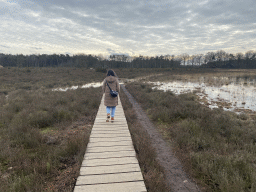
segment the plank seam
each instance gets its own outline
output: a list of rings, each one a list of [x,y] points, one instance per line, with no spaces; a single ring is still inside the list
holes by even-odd
[[[102,175],[116,174],[127,173],[139,173],[142,171],[129,171],[125,172],[121,172],[109,173],[93,174],[79,175],[80,176],[85,176],[83,177],[89,176]]]
[[[88,154],[93,153],[102,153],[115,152],[122,152],[133,151],[135,150],[121,150],[119,151],[111,151],[97,152],[87,152]]]
[[[112,147],[125,146],[132,146],[130,145],[113,145],[109,146],[98,146],[88,147],[88,149],[94,148],[97,147]]]
[[[138,182],[143,182],[144,185],[144,180],[134,180],[132,181],[128,181],[116,182],[102,183],[87,184],[78,184],[75,186],[80,186],[93,185],[108,184],[114,184],[123,183]]]
[[[123,165],[138,165],[138,163],[127,163],[123,164],[113,164],[103,165],[89,166],[83,166],[83,165],[80,167],[96,167],[109,166]]]
[[[128,130],[126,129],[121,129],[111,130],[107,130],[103,129],[101,130],[93,130],[93,132],[102,132],[100,131],[107,132],[117,132],[115,131],[124,132],[128,132]]]
[[[120,133],[115,132],[105,133],[107,132],[103,133],[105,132],[96,133],[94,132],[90,134],[93,134],[91,135],[96,134],[100,135],[105,134],[114,134],[123,135],[127,135],[128,133],[129,132],[125,133],[126,132],[122,133],[118,132]]]
[[[128,156],[123,156],[117,157],[113,157],[99,158],[83,158],[86,160],[90,160],[103,159],[115,159],[129,157],[136,157],[136,155],[130,155]]]
[[[117,138],[115,137],[89,137],[92,138]],[[121,137],[125,137],[130,138],[130,136],[118,136]]]
[[[117,142],[128,141],[132,141],[130,140],[121,140],[117,141],[103,141],[95,142],[97,141],[93,142],[89,142],[92,143],[98,143],[103,142],[101,143],[106,142],[112,143]]]

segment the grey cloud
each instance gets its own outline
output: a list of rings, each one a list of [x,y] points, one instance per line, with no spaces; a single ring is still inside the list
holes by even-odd
[[[105,49],[107,50],[110,55],[119,54],[118,52],[110,48]]]
[[[255,2],[251,0],[241,1],[237,1],[235,2],[230,0],[224,1],[220,0],[216,0],[214,1],[209,1],[205,6],[201,7],[197,6],[193,7],[192,8],[193,11],[199,14],[199,16],[203,17],[207,23],[209,23],[208,22],[221,24],[221,23],[225,24],[230,23],[234,24],[239,23],[244,23],[242,24],[254,22],[256,21],[252,18],[255,18],[256,14],[255,10],[256,6]]]
[[[0,47],[8,48],[12,48],[11,47],[3,45],[0,45]]]
[[[107,1],[103,0],[78,0],[74,1],[66,0],[20,0],[11,6],[7,6],[6,11],[2,13],[6,19],[5,25],[8,26],[8,22],[22,21],[22,26],[17,25],[17,29],[8,27],[4,29],[11,31],[12,35],[7,34],[0,28],[0,35],[13,39],[17,36],[20,43],[24,42],[33,44],[35,49],[39,41],[41,50],[42,51],[50,47],[58,47],[66,52],[68,47],[77,51],[82,51],[91,49],[104,51],[107,53],[133,53],[164,54],[159,51],[167,53],[171,52],[202,51],[202,47],[208,50],[222,48],[223,44],[226,46],[235,46],[235,43],[240,44],[240,40],[255,39],[254,32],[246,32],[255,29],[255,11],[256,6],[254,0],[237,1],[229,0],[224,1],[220,0],[209,1],[205,0],[150,0],[152,1],[143,0],[139,1],[129,0],[122,1],[112,0]],[[241,31],[241,33],[234,33],[234,31]],[[215,42],[223,42],[218,45]],[[0,24],[5,22],[0,21]]]
[[[129,53],[125,53],[113,50],[114,49],[109,48],[105,49],[108,51],[109,55],[125,55],[129,56]]]
[[[29,47],[32,49],[38,50],[42,50],[42,48],[34,47]]]

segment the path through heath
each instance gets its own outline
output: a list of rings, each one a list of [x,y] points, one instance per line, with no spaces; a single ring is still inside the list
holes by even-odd
[[[166,144],[162,137],[158,132],[155,127],[146,114],[135,100],[132,95],[128,92],[123,84],[121,84],[121,87],[129,99],[129,100],[132,104],[136,112],[139,121],[143,127],[147,132],[150,136],[152,145],[155,149],[157,154],[157,159],[162,167],[164,168],[165,172],[166,180],[166,184],[169,190],[169,191],[180,192],[196,192],[200,191],[195,182],[193,182],[183,170],[183,168],[181,164],[177,158],[174,155],[170,146]]]

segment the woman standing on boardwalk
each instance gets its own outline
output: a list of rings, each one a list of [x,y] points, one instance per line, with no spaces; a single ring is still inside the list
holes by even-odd
[[[118,97],[112,97],[110,93],[110,91],[109,87],[112,89],[113,90],[118,92],[120,91],[120,87],[117,76],[113,70],[108,70],[107,75],[108,76],[104,79],[103,86],[103,93],[105,93],[104,102],[105,107],[106,105],[107,117],[106,122],[109,122],[110,118],[110,114],[111,116],[111,121],[113,124],[114,120],[114,119],[116,107],[118,104]],[[108,83],[108,85],[106,84]]]

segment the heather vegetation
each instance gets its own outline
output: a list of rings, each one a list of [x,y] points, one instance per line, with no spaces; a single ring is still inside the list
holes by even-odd
[[[93,88],[70,90],[65,92],[51,91],[55,88],[82,85],[93,82],[102,82],[106,74],[104,68],[91,69],[81,68],[40,68],[31,67],[27,68],[5,67],[0,70],[0,182],[2,191],[72,191],[77,178],[92,126],[102,95],[101,88]],[[177,96],[170,92],[152,90],[152,86],[142,82],[146,80],[155,81],[189,76],[200,76],[200,74],[214,73],[218,74],[221,70],[190,68],[126,69],[120,68],[115,70],[119,77],[127,83],[126,87],[142,106],[163,135],[166,141],[170,143],[183,164],[185,169],[200,185],[203,191],[255,191],[256,178],[255,171],[256,136],[255,127],[255,116],[251,114],[237,114],[219,109],[212,110],[200,104],[196,95],[191,93]],[[140,164],[148,191],[165,191],[163,170],[157,161],[154,150],[150,144],[150,138],[141,127],[132,108],[125,95],[121,93],[122,102]]]
[[[230,112],[226,112],[221,109],[210,109],[200,104],[196,96],[193,93],[176,96],[171,92],[165,92],[152,89],[150,85],[143,83],[134,82],[125,86],[143,107],[151,119],[156,125],[166,141],[170,143],[183,164],[185,169],[197,182],[201,186],[203,191],[256,191],[255,158],[256,153],[255,138],[256,132],[255,128],[256,124],[256,120],[255,116],[250,116],[246,114],[237,114]]]
[[[85,152],[93,122],[102,96],[101,88],[92,88],[61,91],[51,91],[55,88],[82,85],[93,82],[102,82],[106,75],[105,70],[95,70],[80,68],[20,68],[10,67],[0,69],[0,175],[1,191],[72,191],[79,173],[81,163]],[[148,165],[153,163],[157,167],[153,153],[147,149],[147,155],[142,156],[141,162],[147,162],[143,169],[152,192],[155,189],[152,181],[158,183],[154,186],[161,189],[164,185],[160,182],[163,176],[160,172],[154,173]],[[134,70],[126,70],[118,69],[117,73],[124,77],[124,75],[135,78],[156,73],[153,71],[144,70],[136,74]],[[142,152],[145,147],[149,148],[149,138],[143,140],[137,139],[136,149]],[[128,107],[128,120],[134,117],[129,105]],[[141,136],[145,134],[133,133]],[[149,156],[154,157],[148,160]],[[124,100],[125,106],[128,104]]]
[[[89,70],[65,69],[56,69],[50,68],[37,70],[35,69],[22,69],[13,68],[1,70],[0,99],[0,175],[1,191],[72,191],[77,177],[79,173],[80,167],[89,137],[93,121],[96,115],[102,94],[101,88],[92,88],[72,90],[62,92],[52,91],[53,87],[70,85],[83,84],[94,81],[103,80],[104,74]]]
[[[94,70],[90,70],[82,68],[83,69],[77,68],[66,68],[62,67],[58,68],[35,68],[31,67],[29,68],[25,67],[23,68],[11,67],[6,68],[2,68],[0,71],[0,93],[7,95],[9,91],[14,91],[19,89],[28,90],[32,90],[32,91],[40,89],[40,90],[45,89],[49,89],[61,87],[66,87],[80,85],[93,82],[101,82],[104,78],[106,73],[98,72]]]

